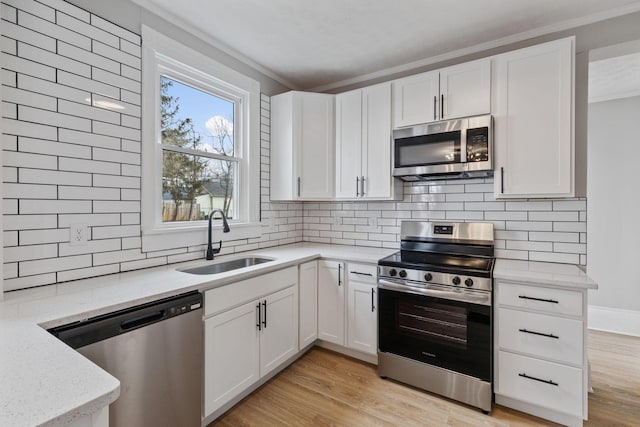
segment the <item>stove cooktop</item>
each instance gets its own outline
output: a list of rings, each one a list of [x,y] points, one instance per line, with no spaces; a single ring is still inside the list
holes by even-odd
[[[491,278],[494,261],[494,257],[487,257],[465,256],[440,253],[399,251],[395,253],[379,260],[378,264],[384,266],[417,270],[469,275]]]

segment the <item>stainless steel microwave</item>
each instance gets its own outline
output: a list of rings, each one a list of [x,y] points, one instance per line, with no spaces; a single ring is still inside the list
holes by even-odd
[[[493,176],[492,116],[486,115],[438,122],[397,129],[393,131],[393,175],[406,181],[411,181],[486,176]]]

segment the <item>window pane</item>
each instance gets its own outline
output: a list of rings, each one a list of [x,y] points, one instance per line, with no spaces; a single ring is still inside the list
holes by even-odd
[[[230,156],[234,156],[234,103],[230,101],[176,81],[162,75],[160,80],[161,102],[161,126],[162,144],[201,150]]]
[[[192,221],[205,220],[212,209],[219,208],[224,211],[228,219],[233,219],[235,214],[235,189],[237,165],[235,161],[228,161],[177,153],[164,150],[163,155],[162,222],[179,221]]]

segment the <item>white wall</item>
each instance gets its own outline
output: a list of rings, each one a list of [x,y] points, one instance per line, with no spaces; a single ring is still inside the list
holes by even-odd
[[[599,285],[599,290],[590,293],[590,305],[634,311],[640,311],[640,277],[637,272],[640,259],[640,184],[638,159],[640,159],[640,138],[637,125],[640,121],[640,96],[590,104],[589,111],[588,178],[587,232],[589,237],[587,245],[588,262],[588,273]]]
[[[140,36],[61,0],[3,0],[1,5],[3,18],[2,39],[3,128],[2,141],[3,156],[4,290],[9,291],[160,265],[204,257],[204,245],[188,246],[177,244],[168,250],[149,252],[142,251],[140,221],[140,168],[141,164],[140,105],[141,71]],[[261,101],[261,149],[261,188],[261,218],[265,219],[261,238],[224,241],[222,253],[233,253],[302,240],[302,206],[298,203],[270,204],[268,197],[270,99],[263,94]],[[89,240],[86,246],[70,246],[70,224],[88,224]],[[123,108],[98,107],[93,101],[102,97]]]

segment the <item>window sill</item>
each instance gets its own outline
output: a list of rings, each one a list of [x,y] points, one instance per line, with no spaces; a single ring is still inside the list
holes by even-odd
[[[208,224],[204,222],[196,224],[186,224],[179,226],[172,226],[151,228],[147,230],[143,230],[142,237],[142,251],[147,252],[166,250],[184,247],[203,245],[207,245],[207,232]],[[262,228],[259,222],[230,224],[230,229],[229,233],[222,233],[221,221],[214,219],[214,224],[212,232],[212,240],[216,242],[222,240],[223,242],[247,239],[260,238],[262,234]]]

